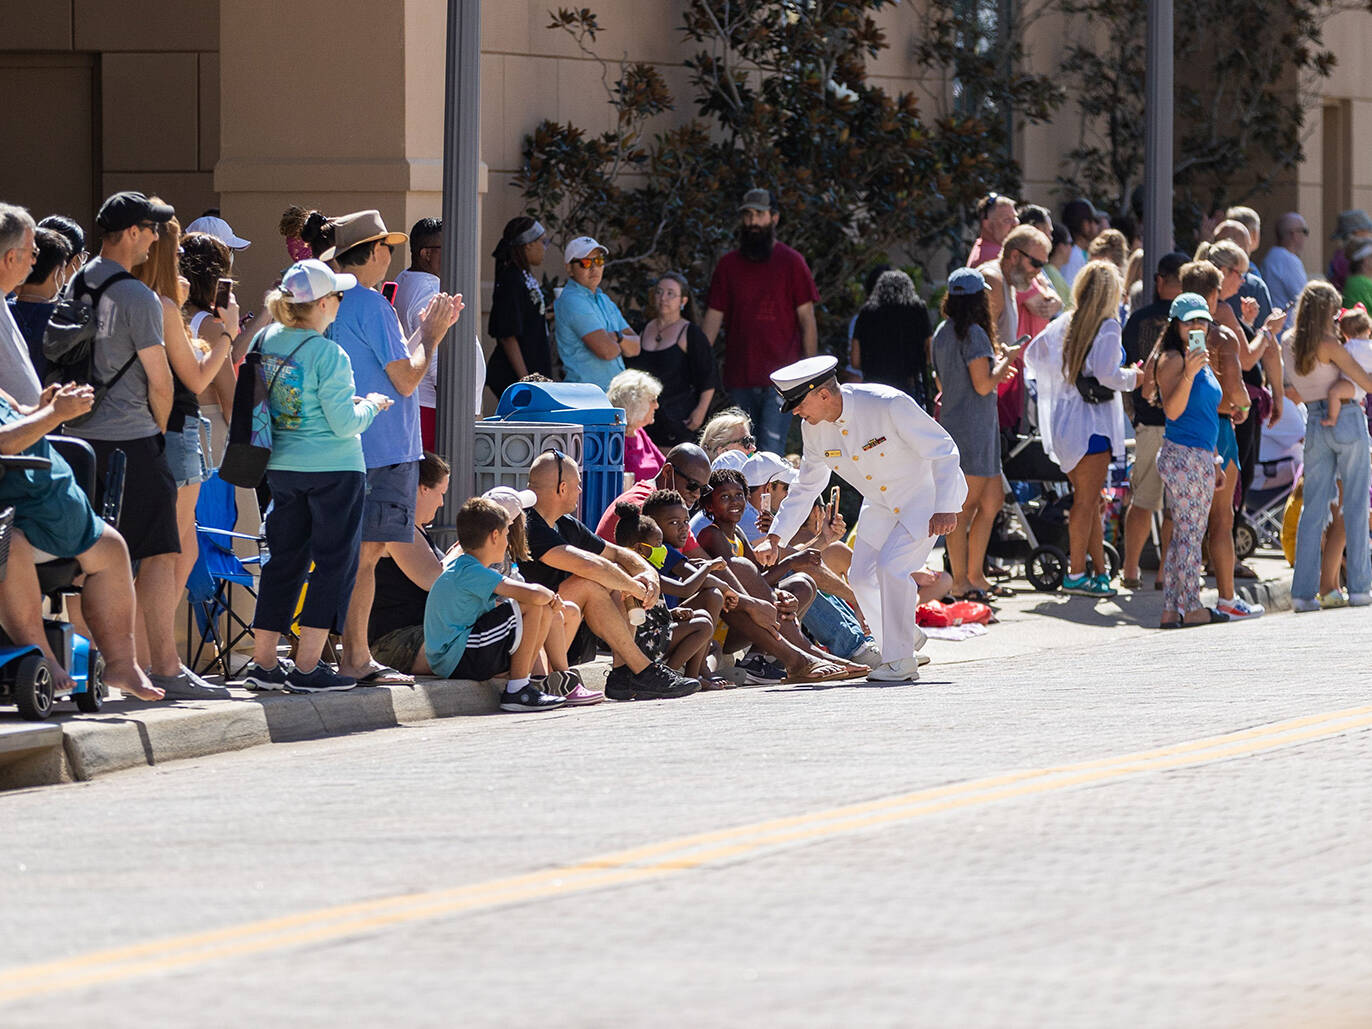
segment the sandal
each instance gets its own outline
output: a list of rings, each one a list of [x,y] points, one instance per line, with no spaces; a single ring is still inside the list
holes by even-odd
[[[705,676],[700,679],[702,692],[713,691],[721,691],[735,688],[735,684],[729,679],[719,676]]]
[[[379,666],[365,675],[357,678],[357,684],[365,686],[396,685],[413,685],[415,681],[413,676],[386,666]]]
[[[958,597],[957,600],[970,601],[990,605],[990,596],[986,590],[975,588],[965,592]]]
[[[1122,576],[1120,580],[1120,585],[1125,588],[1131,590],[1139,590],[1143,587],[1141,578]]]
[[[788,673],[784,681],[789,684],[816,683],[854,677],[854,674],[831,661],[821,660],[815,660],[799,673]]]
[[[998,598],[1007,598],[1016,596],[1016,591],[1012,588],[1001,584],[997,584],[992,586],[988,592],[991,597]]]

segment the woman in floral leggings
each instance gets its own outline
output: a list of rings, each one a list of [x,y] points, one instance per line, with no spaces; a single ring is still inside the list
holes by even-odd
[[[1221,387],[1209,365],[1204,327],[1191,325],[1197,321],[1213,321],[1206,300],[1195,293],[1182,293],[1171,304],[1169,322],[1150,356],[1148,367],[1167,419],[1157,463],[1166,491],[1174,527],[1164,564],[1164,600],[1160,628],[1167,629],[1229,621],[1227,615],[1201,605],[1197,582],[1201,566],[1201,545],[1216,484],[1216,448]],[[1194,331],[1198,337],[1194,346],[1188,336]]]

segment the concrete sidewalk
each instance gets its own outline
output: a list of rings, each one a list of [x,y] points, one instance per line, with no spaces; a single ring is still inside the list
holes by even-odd
[[[447,680],[422,680],[412,686],[365,687],[342,693],[305,696],[231,689],[232,700],[163,702],[115,701],[98,715],[80,715],[66,702],[47,723],[24,723],[9,711],[0,715],[0,790],[88,780],[105,773],[275,743],[296,742],[376,730],[441,718],[498,713],[498,684]],[[938,667],[987,660],[1011,660],[1044,651],[1128,639],[1156,632],[1162,594],[1151,588],[1151,573],[1145,573],[1145,589],[1106,601],[1036,592],[1020,579],[1010,581],[1018,595],[997,601],[997,623],[983,636],[960,642],[930,640],[925,649]],[[1289,569],[1280,558],[1260,557],[1249,561],[1263,578],[1240,587],[1241,594],[1275,611],[1290,610]],[[610,664],[603,658],[581,668],[588,688],[601,689]],[[1220,636],[1196,636],[1212,647]],[[1215,601],[1213,588],[1204,595],[1207,604]]]

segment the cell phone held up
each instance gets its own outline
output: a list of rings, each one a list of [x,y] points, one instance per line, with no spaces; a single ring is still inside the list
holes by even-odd
[[[217,312],[226,309],[230,301],[234,280],[230,278],[219,278],[217,281],[214,299],[214,305]]]
[[[836,485],[830,490],[827,515],[828,524],[833,525],[838,514],[840,503],[840,487]]]
[[[1202,352],[1206,350],[1206,334],[1204,330],[1200,329],[1191,329],[1188,334],[1188,353]]]
[[[771,496],[769,487],[765,487],[763,492],[760,497],[760,505],[759,509],[761,513],[771,513]]]

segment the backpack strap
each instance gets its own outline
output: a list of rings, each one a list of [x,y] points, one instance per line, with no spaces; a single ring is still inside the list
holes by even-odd
[[[69,296],[73,298],[84,295],[89,296],[92,316],[96,316],[99,301],[110,287],[120,281],[136,279],[131,273],[125,270],[117,271],[97,287],[87,287],[84,267],[72,281]],[[137,349],[134,354],[124,363],[109,382],[101,384],[91,383],[107,392],[127,373],[137,359]],[[76,288],[78,278],[80,282],[80,289]],[[94,366],[92,362],[92,375]]]

